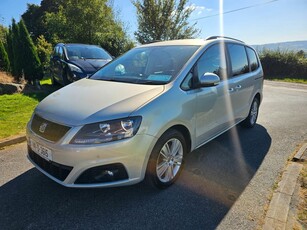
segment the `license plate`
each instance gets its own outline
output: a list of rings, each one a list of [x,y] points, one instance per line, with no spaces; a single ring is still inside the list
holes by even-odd
[[[45,159],[49,161],[52,161],[52,151],[49,149],[39,144],[31,139],[30,140],[30,145],[32,150],[40,156]]]

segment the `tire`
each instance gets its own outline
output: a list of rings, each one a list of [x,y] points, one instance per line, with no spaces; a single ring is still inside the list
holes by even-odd
[[[155,187],[162,189],[166,188],[173,184],[179,176],[182,170],[183,166],[183,159],[187,152],[187,147],[186,142],[184,137],[181,133],[176,130],[169,130],[162,135],[158,140],[154,147],[148,162],[145,179],[147,183]]]
[[[52,75],[51,80],[52,87],[53,86],[59,86],[60,84],[56,81],[54,77]]]
[[[259,106],[260,104],[259,99],[255,98],[254,98],[253,102],[252,102],[250,110],[247,118],[241,123],[243,127],[248,128],[253,128],[255,125],[258,117],[259,111]]]
[[[62,77],[64,86],[65,86],[71,83],[68,79],[68,71],[66,70],[64,70],[62,74]]]

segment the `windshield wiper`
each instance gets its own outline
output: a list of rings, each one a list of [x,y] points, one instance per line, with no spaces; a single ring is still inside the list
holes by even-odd
[[[138,84],[142,84],[155,85],[163,85],[169,83],[164,81],[160,81],[146,80],[143,80],[135,82]]]
[[[135,83],[133,82],[129,79],[123,79],[109,78],[100,78],[98,79],[94,79],[97,80],[107,81],[118,82],[131,83]]]
[[[168,83],[169,82],[161,81],[157,81],[141,79],[127,79],[111,78],[103,76],[98,77],[100,78],[95,78],[93,74],[89,79],[105,81],[119,82],[135,84],[140,84],[157,85],[163,85]]]

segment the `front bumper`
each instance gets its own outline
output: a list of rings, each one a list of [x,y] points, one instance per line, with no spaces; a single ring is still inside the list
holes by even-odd
[[[54,144],[38,136],[33,132],[32,132],[28,124],[27,130],[28,150],[28,158],[40,171],[53,180],[62,185],[68,187],[88,188],[95,187],[111,187],[129,185],[137,183],[144,179],[147,163],[151,152],[156,141],[155,137],[148,135],[136,135],[132,138],[96,145],[72,145],[67,143],[67,135]],[[77,181],[84,181],[84,174],[88,174],[89,171],[96,171],[100,169],[100,167],[112,176],[112,167],[116,166],[120,167],[121,173],[124,169],[127,175],[124,179],[121,177],[117,180],[107,180],[103,182],[96,183],[92,181],[85,183],[80,183]],[[52,156],[52,160],[48,161],[41,157],[32,150],[30,146],[30,139],[42,146],[51,150]]]

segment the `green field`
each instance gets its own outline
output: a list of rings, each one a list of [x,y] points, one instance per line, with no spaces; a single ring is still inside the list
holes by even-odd
[[[27,123],[30,119],[34,109],[39,102],[44,96],[40,94],[22,95],[24,94],[15,94],[11,95],[1,95],[0,98],[0,139],[19,134],[25,134],[25,128]]]

